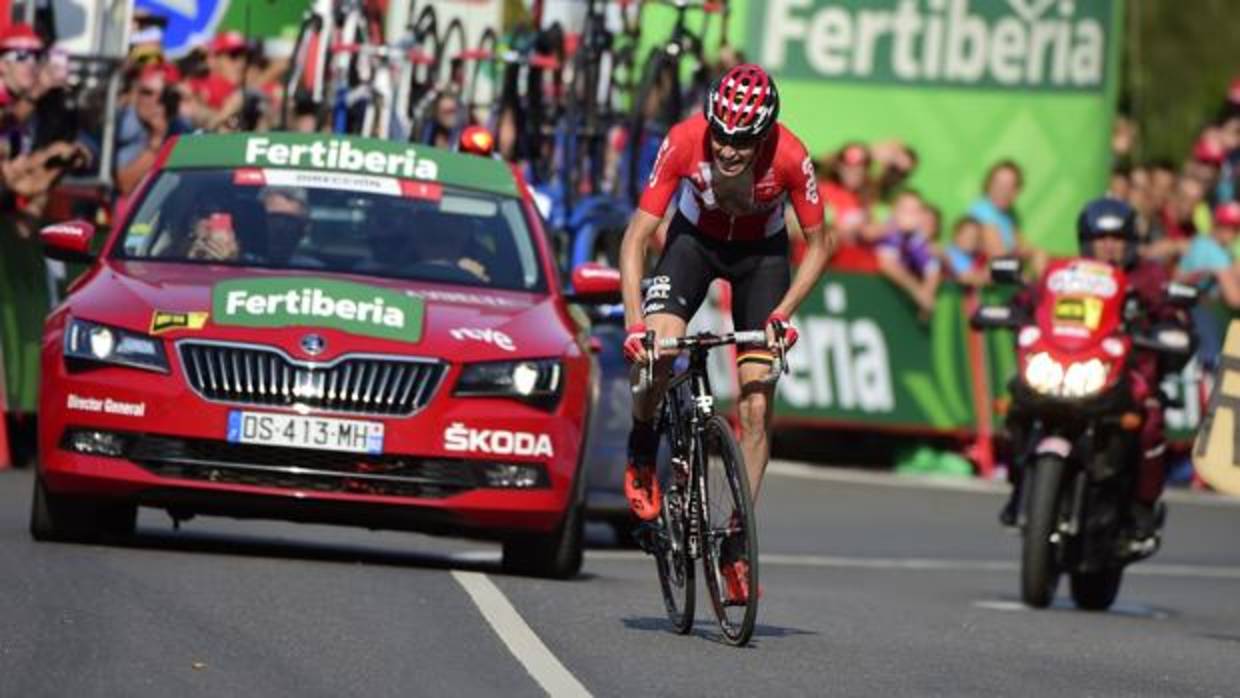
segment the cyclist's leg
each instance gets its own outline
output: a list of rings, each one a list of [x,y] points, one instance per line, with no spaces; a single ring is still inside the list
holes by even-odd
[[[732,284],[733,320],[736,330],[762,330],[769,315],[783,298],[791,284],[786,235],[781,235],[757,244],[751,248],[747,245],[736,250],[741,257],[729,268],[729,279]],[[765,468],[769,458],[769,433],[774,407],[774,385],[765,381],[770,372],[773,356],[765,345],[738,347],[738,382],[740,389],[738,409],[742,432],[740,446],[745,462],[752,496],[756,504]]]
[[[659,338],[684,336],[688,321],[701,303],[715,274],[709,257],[686,219],[677,213],[669,229],[669,240],[652,275],[643,299],[643,313],[648,329],[653,330]],[[628,470],[626,474],[626,495],[634,511],[640,518],[651,519],[657,516],[659,493],[653,474],[658,445],[655,421],[659,404],[663,396],[675,356],[668,355],[657,359],[651,387],[633,401],[633,422],[628,445]],[[635,384],[639,379],[640,367],[634,367],[632,379]]]

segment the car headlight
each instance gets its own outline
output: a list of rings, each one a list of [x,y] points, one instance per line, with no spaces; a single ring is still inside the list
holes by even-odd
[[[1044,351],[1030,357],[1026,365],[1024,375],[1025,382],[1036,392],[1047,395],[1071,398],[1085,397],[1097,393],[1105,386],[1108,370],[1107,364],[1097,357],[1081,362],[1073,362],[1066,367]]]
[[[560,362],[554,359],[486,362],[465,365],[456,385],[455,395],[465,397],[501,397],[515,399],[548,408],[554,407],[559,398],[562,384],[562,368]]]
[[[168,360],[162,341],[142,334],[79,319],[73,318],[69,322],[65,332],[64,347],[65,357],[69,359],[125,366],[165,373],[169,372]]]

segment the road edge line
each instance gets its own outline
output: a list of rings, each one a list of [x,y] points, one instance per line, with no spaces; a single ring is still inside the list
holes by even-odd
[[[534,632],[499,588],[484,573],[453,570],[451,575],[466,592],[496,634],[512,654],[544,691],[553,696],[591,696],[589,692],[556,657]]]

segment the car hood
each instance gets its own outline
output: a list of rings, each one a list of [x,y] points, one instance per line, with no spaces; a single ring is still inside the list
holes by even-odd
[[[327,360],[341,354],[362,352],[411,354],[469,361],[560,355],[573,340],[570,319],[551,295],[313,271],[242,269],[226,266],[109,260],[70,297],[67,307],[71,315],[136,331],[159,334],[170,339],[193,338],[275,345],[297,358]],[[325,347],[311,355],[302,345],[309,334],[318,335]]]

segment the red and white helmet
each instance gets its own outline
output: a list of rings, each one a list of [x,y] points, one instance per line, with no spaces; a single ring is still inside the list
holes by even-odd
[[[707,93],[704,111],[713,136],[717,141],[731,143],[759,141],[768,134],[776,122],[779,110],[779,97],[774,81],[761,67],[753,64],[743,64],[733,68],[715,82]]]

